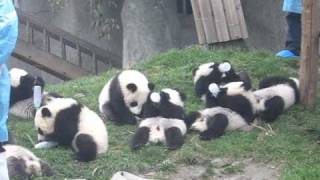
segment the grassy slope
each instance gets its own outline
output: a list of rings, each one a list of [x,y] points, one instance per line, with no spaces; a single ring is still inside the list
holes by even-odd
[[[237,159],[252,157],[264,162],[272,161],[276,164],[282,164],[282,179],[320,179],[320,149],[315,137],[305,133],[304,128],[313,127],[320,127],[319,119],[320,115],[320,109],[306,110],[300,106],[295,106],[283,115],[271,126],[277,135],[271,137],[258,130],[249,133],[239,132],[231,132],[219,139],[208,142],[199,142],[197,134],[189,134],[182,149],[174,151],[167,151],[163,146],[148,146],[139,151],[133,152],[128,148],[128,142],[135,128],[131,126],[115,126],[111,123],[107,122],[109,134],[110,147],[108,153],[102,155],[95,161],[88,164],[79,163],[71,159],[72,151],[61,148],[57,148],[49,150],[33,150],[37,155],[50,162],[57,171],[57,176],[51,179],[74,178],[107,179],[118,170],[123,170],[140,173],[157,172],[158,177],[172,171],[182,164],[196,164],[202,160],[222,156]],[[176,87],[184,91],[188,97],[186,105],[188,111],[201,109],[205,106],[194,96],[191,71],[198,65],[205,62],[228,59],[239,69],[248,71],[256,84],[260,79],[268,75],[291,75],[296,76],[297,68],[295,62],[285,61],[280,61],[271,54],[263,52],[249,52],[238,50],[224,50],[208,51],[195,48],[181,50],[175,50],[153,57],[150,61],[137,65],[137,68],[147,74],[148,78],[155,83],[158,89],[166,87]],[[117,71],[113,70],[97,76],[89,77],[55,86],[48,87],[48,89],[61,93],[66,96],[74,97],[92,109],[98,111],[97,97],[104,84]],[[36,140],[36,132],[31,121],[24,121],[14,118],[10,118],[10,127],[14,129],[18,137],[18,143],[30,148],[32,147],[31,139]]]

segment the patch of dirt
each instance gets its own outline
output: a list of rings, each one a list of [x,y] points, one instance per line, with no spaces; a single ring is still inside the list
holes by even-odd
[[[179,167],[175,173],[170,175],[165,179],[184,180],[202,180],[200,179],[209,180],[278,180],[280,177],[280,173],[279,171],[280,167],[267,163],[257,162],[252,159],[247,159],[240,161],[233,161],[229,159],[225,158],[217,158],[212,160],[208,163],[204,165],[196,165]]]

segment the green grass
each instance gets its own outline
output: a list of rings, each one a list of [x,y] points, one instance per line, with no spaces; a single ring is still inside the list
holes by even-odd
[[[109,135],[109,149],[107,153],[98,157],[96,161],[88,163],[80,163],[72,160],[72,153],[70,149],[58,148],[47,150],[32,150],[40,157],[48,161],[55,168],[57,175],[51,179],[75,178],[98,179],[109,179],[113,173],[122,170],[140,174],[155,172],[160,178],[167,174],[175,171],[177,167],[184,165],[195,165],[216,157],[226,157],[239,160],[249,157],[253,157],[259,161],[281,164],[281,179],[320,179],[320,149],[316,136],[306,133],[305,128],[320,128],[320,108],[308,110],[298,104],[281,116],[276,122],[271,125],[277,135],[265,137],[265,133],[257,129],[251,132],[228,132],[225,136],[213,141],[198,141],[198,134],[188,134],[184,145],[180,150],[168,151],[165,147],[157,145],[148,146],[134,152],[129,149],[128,142],[134,131],[135,126],[116,126],[107,121],[107,127]],[[182,50],[172,50],[166,53],[158,55],[146,61],[139,64],[135,67],[145,73],[151,81],[155,83],[157,89],[168,87],[175,87],[184,91],[187,96],[186,107],[188,111],[197,110],[204,108],[203,103],[193,95],[192,70],[200,64],[211,61],[229,60],[236,68],[248,71],[255,85],[259,80],[268,75],[274,75],[297,76],[297,67],[295,62],[288,60],[280,60],[276,58],[269,52],[237,50],[231,49],[208,51],[196,47]],[[47,87],[47,90],[55,91],[69,97],[74,97],[92,109],[98,112],[98,104],[97,99],[100,91],[109,78],[118,71],[112,70],[96,76],[88,77],[58,85]],[[11,117],[9,125],[17,135],[18,143],[29,148],[33,147],[31,140],[36,141],[36,133],[32,122]],[[316,103],[319,105],[319,96]]]

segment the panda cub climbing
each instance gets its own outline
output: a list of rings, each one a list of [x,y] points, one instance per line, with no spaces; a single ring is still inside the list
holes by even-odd
[[[228,130],[234,130],[238,129],[242,130],[247,131],[251,129],[250,122],[246,121],[243,117],[234,111],[228,108],[218,107],[214,107],[212,108],[208,108],[200,111],[192,112],[188,115],[185,121],[188,127],[193,130],[200,131],[200,140],[209,140],[217,138],[221,136]]]
[[[230,63],[226,61],[225,62],[219,63],[210,62],[210,63],[201,64],[200,66],[193,70],[193,80],[195,88],[195,92],[197,96],[204,100],[205,96],[205,95],[208,91],[208,88],[211,83],[215,83],[219,85],[224,84],[231,82],[238,81],[250,81],[250,79],[248,75],[244,72],[242,72],[236,73],[234,69]]]
[[[13,68],[9,71],[10,77],[11,90],[10,97],[10,113],[18,117],[20,117],[24,119],[29,119],[33,118],[35,113],[35,109],[33,103],[33,87],[37,85],[42,87],[42,90],[45,85],[44,80],[40,77],[35,77],[29,74],[29,73],[22,69],[17,68]]]
[[[95,112],[71,98],[58,98],[37,110],[35,118],[35,126],[38,131],[38,140],[41,144],[43,141],[56,142],[60,145],[67,146],[71,146],[76,155],[77,160],[86,162],[96,159],[97,154],[106,153],[108,146],[108,137],[107,130],[103,121]]]
[[[184,105],[185,95],[177,90],[166,88],[168,89],[163,89],[159,92],[152,92],[149,96],[147,102],[144,104],[142,112],[142,117],[144,117],[138,127],[131,141],[131,148],[134,150],[139,149],[140,147],[149,143],[163,143],[167,145],[168,149],[174,150],[179,148],[183,145],[184,141],[184,136],[187,130],[185,123],[183,119],[185,116]]]
[[[141,115],[142,106],[146,101],[149,94],[154,88],[154,84],[149,82],[145,75],[138,71],[134,70],[124,70],[109,80],[102,90],[99,96],[99,108],[101,113],[106,116],[117,124],[136,124],[137,116]]]
[[[36,156],[29,150],[21,146],[15,145],[10,145],[8,144],[3,146],[4,150],[5,148],[6,154],[5,152],[7,162],[9,177],[12,179],[28,179],[32,177],[33,176],[53,176],[54,172],[52,168],[45,162]]]
[[[295,104],[299,103],[299,97],[300,99],[299,90],[299,80],[295,78],[289,78],[277,76],[272,76],[274,77],[269,77],[262,80],[259,84],[259,90],[254,91],[254,96],[258,99],[259,103],[259,109],[260,115],[262,120],[266,122],[272,122],[276,120],[278,116],[282,114],[284,110],[288,109],[290,107]]]

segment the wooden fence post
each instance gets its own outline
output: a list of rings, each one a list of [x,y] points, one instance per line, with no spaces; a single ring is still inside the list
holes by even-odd
[[[319,44],[320,22],[320,5],[319,0],[303,0],[303,4],[302,27],[302,47],[301,56],[302,60],[300,66],[300,84],[301,100],[303,104],[309,107],[313,107],[314,106],[317,95],[318,68],[319,54],[318,49],[319,51]]]

